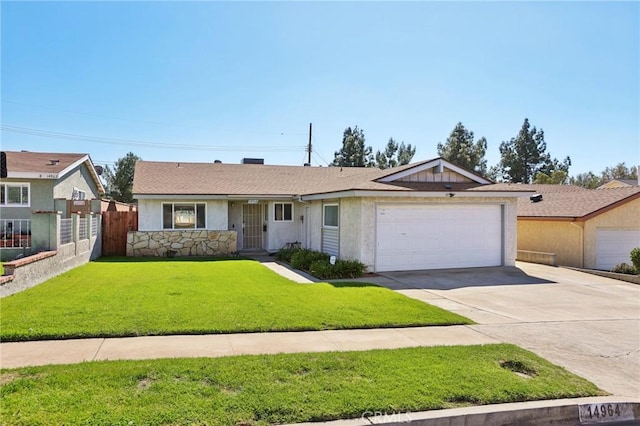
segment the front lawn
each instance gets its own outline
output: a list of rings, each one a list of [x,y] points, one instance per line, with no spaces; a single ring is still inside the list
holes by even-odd
[[[201,359],[171,359],[147,361],[114,361],[3,370],[0,381],[1,417],[4,425],[92,424],[97,425],[257,425],[352,418],[375,412],[396,413],[399,421],[410,419],[408,412],[474,405],[545,399],[567,398],[602,395],[595,385],[516,346],[501,344],[497,345],[417,348],[360,352],[309,353]]]
[[[120,259],[94,262],[81,266],[33,288],[4,298],[0,300],[1,329],[0,338],[4,341],[93,337],[250,332],[393,327],[435,325],[468,324],[470,320],[439,308],[405,297],[385,288],[361,283],[337,283],[297,284],[273,272],[256,261],[240,260],[212,261]]]

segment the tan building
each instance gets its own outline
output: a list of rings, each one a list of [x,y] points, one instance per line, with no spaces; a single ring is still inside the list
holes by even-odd
[[[541,199],[518,199],[517,250],[550,253],[556,253],[558,265],[605,270],[610,270],[616,265],[624,262],[630,264],[629,254],[632,248],[640,246],[640,186],[605,188],[592,190],[570,185],[540,185],[502,184],[499,189],[525,189],[534,191],[541,195]]]

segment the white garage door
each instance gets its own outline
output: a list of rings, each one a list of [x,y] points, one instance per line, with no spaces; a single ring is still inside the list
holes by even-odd
[[[615,266],[621,263],[631,264],[630,253],[633,248],[640,246],[640,229],[616,229],[598,228],[596,231],[596,268],[602,270],[610,270]]]
[[[472,267],[498,266],[502,264],[502,209],[500,205],[422,205],[405,204],[401,205],[378,205],[376,216],[376,271],[392,271]]]

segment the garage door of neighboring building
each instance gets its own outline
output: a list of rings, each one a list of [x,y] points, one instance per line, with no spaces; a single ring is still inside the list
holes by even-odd
[[[616,229],[598,228],[596,231],[596,268],[602,270],[610,270],[618,264],[623,263],[631,264],[630,257],[630,253],[633,248],[640,246],[640,229]]]
[[[376,220],[376,271],[389,271],[498,266],[503,264],[503,221],[502,206],[495,204],[465,204],[439,205],[410,204],[384,205],[377,205]]]

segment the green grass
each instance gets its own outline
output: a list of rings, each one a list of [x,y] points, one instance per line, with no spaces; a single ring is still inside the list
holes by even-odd
[[[2,423],[8,425],[90,424],[99,425],[247,425],[329,420],[343,418],[358,418],[367,412],[401,413],[406,420],[407,412],[496,403],[603,395],[596,386],[516,346],[501,344],[497,345],[417,348],[360,352],[290,354],[202,359],[171,359],[147,361],[116,361],[15,369],[2,371],[0,392]],[[528,375],[519,375],[504,367],[505,363],[517,370],[526,371]]]
[[[4,341],[94,337],[311,330],[459,324],[471,323],[469,319],[406,297],[384,288],[363,283],[337,283],[297,284],[273,272],[256,261],[240,260],[214,261],[153,260],[93,261],[35,287],[0,300],[1,329],[0,338]]]

